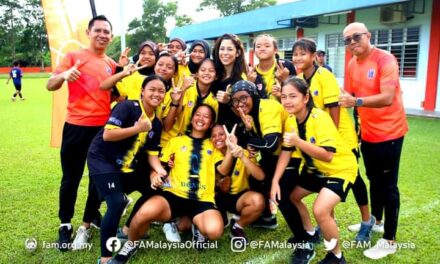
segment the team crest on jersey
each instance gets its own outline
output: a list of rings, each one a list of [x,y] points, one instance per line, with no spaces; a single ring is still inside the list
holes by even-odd
[[[188,103],[188,107],[193,107],[194,104],[193,101],[189,101]]]
[[[374,78],[375,74],[375,69],[369,69],[367,73],[367,78],[370,80]]]
[[[154,134],[155,134],[154,131],[150,131],[148,134],[148,136],[150,139],[153,138]]]
[[[235,176],[237,176],[241,173],[237,170],[235,170],[234,173]]]
[[[313,95],[316,96],[318,96],[318,92],[319,94],[318,90],[314,90],[316,91],[313,91]]]
[[[139,106],[139,103],[137,102],[133,102],[134,106]]]
[[[261,91],[263,89],[263,85],[264,84],[260,83],[256,85],[257,89]]]
[[[111,75],[112,74],[112,70],[109,66],[105,66],[105,69],[107,73]]]
[[[122,125],[122,122],[118,119],[112,116],[110,117],[108,122],[115,125],[120,126]]]
[[[212,154],[212,150],[208,149],[210,150],[207,150],[207,154],[210,155]]]
[[[311,143],[314,144],[316,143],[316,139],[313,137],[311,137],[310,140]]]
[[[182,146],[181,149],[182,152],[184,152],[188,149],[187,148],[186,146]]]

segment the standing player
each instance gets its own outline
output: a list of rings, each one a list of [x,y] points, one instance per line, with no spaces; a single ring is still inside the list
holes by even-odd
[[[6,84],[9,84],[10,79],[12,78],[16,90],[11,99],[14,103],[16,99],[16,97],[18,94],[21,100],[25,100],[25,99],[22,95],[21,91],[22,87],[21,81],[22,77],[23,76],[22,71],[19,67],[19,61],[18,63],[17,61],[13,63],[14,67],[12,68],[10,72],[9,77]]]
[[[401,90],[399,80],[399,67],[396,58],[386,51],[373,47],[370,43],[371,34],[364,24],[356,22],[347,26],[343,31],[344,41],[348,49],[354,56],[349,62],[347,71],[348,85],[344,90],[348,91],[340,96],[339,102],[342,107],[357,107],[361,126],[361,148],[367,175],[370,181],[371,212],[377,219],[377,224],[381,223],[383,211],[385,213],[384,234],[374,247],[364,251],[364,255],[373,259],[380,259],[397,251],[396,236],[400,203],[400,196],[398,186],[398,178],[400,158],[404,137],[408,130],[408,126],[402,100]]]
[[[71,220],[74,214],[74,210],[79,184],[83,174],[88,150],[92,140],[100,129],[104,126],[110,116],[110,90],[103,90],[99,88],[101,82],[115,73],[116,63],[104,53],[112,39],[112,26],[105,16],[97,16],[90,20],[86,32],[90,42],[89,47],[78,51],[67,54],[48,81],[46,88],[50,91],[58,90],[66,80],[68,85],[69,95],[67,110],[68,111],[63,131],[61,150],[61,164],[63,175],[61,180],[59,204],[59,216],[61,223],[59,230],[58,248],[62,251],[68,250],[73,230]],[[99,201],[96,189],[90,180],[89,185],[89,191],[83,219],[83,225],[77,230],[77,237],[83,237],[86,242],[90,235],[90,224],[94,218],[99,217]]]

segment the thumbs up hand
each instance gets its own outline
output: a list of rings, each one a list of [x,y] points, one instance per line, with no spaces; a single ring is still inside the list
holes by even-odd
[[[64,72],[63,73],[63,77],[65,81],[71,82],[75,81],[80,77],[81,73],[78,69],[80,65],[80,60],[77,60],[74,66],[72,67],[68,70]]]
[[[354,107],[356,103],[356,98],[351,95],[345,91],[346,90],[341,89],[341,93],[339,97],[339,105],[342,107],[347,107],[345,108]]]

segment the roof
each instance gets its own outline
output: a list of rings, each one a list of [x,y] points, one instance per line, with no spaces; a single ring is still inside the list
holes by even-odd
[[[188,41],[192,41],[198,39],[214,39],[226,33],[241,34],[293,27],[289,20],[296,18],[302,18],[347,11],[376,6],[391,4],[407,1],[408,0],[326,0],[322,1],[318,0],[298,0],[293,2],[262,8],[225,17],[204,22],[175,28],[170,33],[170,38],[175,37],[179,37]]]

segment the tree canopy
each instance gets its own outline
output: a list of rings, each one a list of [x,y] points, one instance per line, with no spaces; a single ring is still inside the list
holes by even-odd
[[[235,0],[203,0],[199,7],[196,11],[200,12],[208,8],[212,8],[218,10],[222,16],[227,16],[248,11],[263,7],[272,6],[276,4],[278,0],[249,0],[245,1]]]

